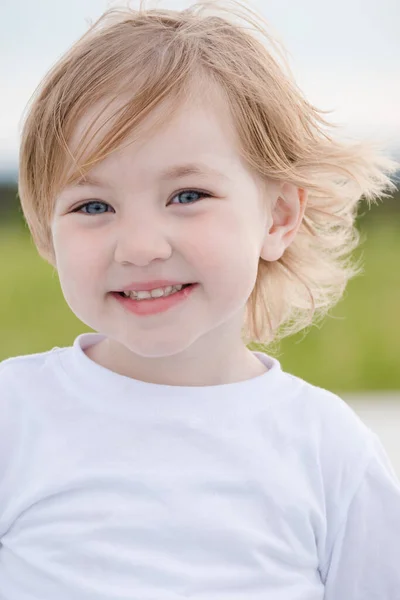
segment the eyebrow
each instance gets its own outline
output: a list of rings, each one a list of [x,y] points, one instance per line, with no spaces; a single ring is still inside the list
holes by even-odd
[[[201,165],[192,163],[177,165],[166,169],[159,174],[159,181],[168,181],[173,179],[177,179],[192,175],[207,176],[212,176],[217,177],[226,181],[229,181],[229,177],[220,171],[210,166]],[[72,187],[76,186],[81,187],[92,185],[98,187],[109,187],[109,184],[104,181],[99,177],[87,175],[87,176],[80,178]]]

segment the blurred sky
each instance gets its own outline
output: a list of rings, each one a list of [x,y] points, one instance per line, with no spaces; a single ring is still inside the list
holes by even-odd
[[[320,108],[334,110],[330,120],[344,125],[344,132],[353,137],[372,136],[399,155],[400,145],[400,0],[252,0],[251,5],[261,10],[289,51],[291,68],[300,86],[308,99]],[[1,0],[0,13],[0,73],[2,84],[0,99],[0,173],[17,167],[19,138],[24,108],[41,78],[56,61],[87,29],[91,21],[95,20],[107,7],[124,6],[129,2],[104,0]],[[183,8],[192,2],[181,0],[153,0],[150,4],[165,8]],[[132,0],[129,5],[136,8],[139,4]]]

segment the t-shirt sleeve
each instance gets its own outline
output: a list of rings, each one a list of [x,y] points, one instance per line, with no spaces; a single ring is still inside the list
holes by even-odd
[[[20,460],[26,434],[25,417],[24,408],[16,392],[15,380],[24,381],[23,373],[18,369],[14,373],[14,366],[11,360],[0,361],[0,548],[1,546],[1,539],[11,523],[5,513],[11,513],[9,509],[12,503],[15,477],[20,468]],[[28,378],[25,385],[30,386]]]
[[[386,452],[378,437],[372,432],[372,454],[359,484],[348,508],[340,523],[327,564],[321,570],[321,575],[325,585],[325,600],[400,600],[400,482],[396,475]]]

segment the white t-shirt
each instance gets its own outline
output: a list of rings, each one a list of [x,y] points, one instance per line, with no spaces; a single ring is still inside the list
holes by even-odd
[[[338,396],[282,371],[279,361],[261,353],[254,353],[270,370],[248,381],[203,387],[164,386],[126,378],[94,363],[82,349],[104,338],[99,334],[89,333],[78,336],[73,346],[4,360],[0,367],[0,600],[400,600],[400,484],[379,439]]]

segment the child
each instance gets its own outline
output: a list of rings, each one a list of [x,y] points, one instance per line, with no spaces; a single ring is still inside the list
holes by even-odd
[[[79,335],[72,346],[4,360],[0,370],[1,429],[0,434],[0,593],[3,600],[179,600],[394,600],[400,597],[400,485],[379,439],[338,396],[284,372],[276,359],[246,346],[251,340],[269,344],[312,323],[337,302],[357,269],[347,258],[359,240],[353,223],[361,197],[371,201],[395,189],[389,176],[397,166],[364,144],[346,144],[329,136],[329,123],[304,99],[283,63],[268,50],[270,39],[260,16],[236,3],[229,10],[201,3],[183,11],[114,9],[106,13],[49,72],[33,99],[22,132],[19,190],[24,215],[41,256],[56,268],[67,304],[94,332]]]

